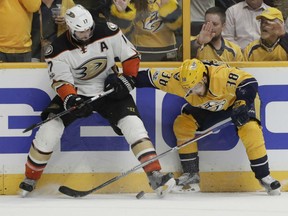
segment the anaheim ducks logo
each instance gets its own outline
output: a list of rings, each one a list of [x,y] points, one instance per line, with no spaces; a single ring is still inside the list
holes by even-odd
[[[52,45],[48,45],[45,50],[44,55],[46,56],[50,55],[53,51],[53,46]]]
[[[75,18],[75,14],[71,11],[68,13],[66,13],[66,15],[72,17],[70,18]]]
[[[75,74],[75,77],[82,80],[88,80],[93,78],[97,76],[103,72],[106,69],[107,65],[107,59],[105,58],[95,58],[87,61],[83,64],[74,70]]]
[[[148,30],[152,32],[156,32],[162,28],[163,26],[163,22],[161,18],[159,16],[158,12],[154,11],[156,12],[149,13],[151,14],[143,21],[143,29]]]

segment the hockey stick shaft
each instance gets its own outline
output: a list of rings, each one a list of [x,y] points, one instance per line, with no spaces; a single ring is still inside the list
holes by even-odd
[[[110,90],[103,92],[93,97],[88,99],[78,106],[74,106],[64,111],[50,117],[49,117],[43,121],[40,122],[32,125],[27,128],[22,132],[25,133],[29,131],[39,127],[48,122],[54,119],[58,118],[67,114],[71,112],[79,107],[81,107],[92,102],[109,94],[113,92],[114,90],[115,89],[110,89]]]
[[[189,140],[178,146],[173,147],[166,151],[149,160],[142,163],[125,172],[124,172],[117,176],[88,191],[81,191],[75,190],[66,186],[61,186],[59,187],[59,191],[64,194],[73,197],[83,197],[101,189],[120,179],[153,162],[160,159],[168,154],[168,153],[173,152],[188,145],[206,137],[232,124],[231,118],[228,118],[218,123],[209,129],[208,129],[195,138]]]

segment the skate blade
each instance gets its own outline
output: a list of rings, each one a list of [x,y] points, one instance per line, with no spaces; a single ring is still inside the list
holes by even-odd
[[[278,189],[267,191],[267,194],[271,196],[277,196],[281,195],[281,192],[279,187]]]
[[[23,191],[20,191],[20,195],[23,199],[24,198],[28,196],[29,193],[30,195],[30,192],[25,190],[21,190]]]
[[[199,192],[200,190],[199,184],[189,184],[187,185],[183,185],[185,186],[180,185],[176,185],[172,190],[173,193],[192,193]]]
[[[155,190],[156,193],[159,198],[164,198],[162,197],[166,196],[166,194],[170,192],[176,184],[176,182],[174,178],[171,178],[170,180],[165,183],[166,184],[160,187]]]

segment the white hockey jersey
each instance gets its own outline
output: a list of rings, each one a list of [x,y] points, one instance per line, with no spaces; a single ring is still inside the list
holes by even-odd
[[[77,94],[87,96],[94,96],[102,92],[104,88],[104,81],[109,74],[114,73],[112,69],[115,65],[116,58],[122,62],[124,75],[125,73],[125,69],[123,62],[136,59],[139,67],[139,54],[134,47],[123,34],[115,24],[109,22],[105,23],[101,22],[102,23],[95,23],[95,26],[92,37],[88,45],[82,46],[77,45],[70,35],[68,31],[63,34],[52,43],[46,51],[45,55],[45,59],[48,64],[48,72],[52,83],[51,84],[55,91],[59,94],[58,89],[68,84],[73,86],[77,90]],[[136,66],[133,72],[137,74],[138,70]],[[126,66],[127,70],[131,70],[131,66],[130,69]],[[63,98],[65,96],[59,95]]]

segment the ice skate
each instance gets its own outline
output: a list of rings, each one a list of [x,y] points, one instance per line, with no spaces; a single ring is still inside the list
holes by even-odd
[[[153,171],[147,175],[149,180],[149,183],[152,188],[156,193],[158,196],[162,198],[163,197],[172,190],[176,183],[172,173],[163,174],[158,171]]]
[[[25,178],[21,183],[20,182],[19,188],[22,189],[21,194],[22,197],[25,197],[31,192],[35,189],[37,181],[32,179]]]
[[[281,190],[280,192],[281,186],[280,182],[274,179],[269,175],[259,180],[260,183],[265,189],[269,196],[270,195],[281,195]]]
[[[198,173],[183,173],[180,177],[176,179],[176,185],[173,189],[172,191],[175,193],[185,193],[196,192],[200,191],[199,182],[200,184],[200,177]]]

